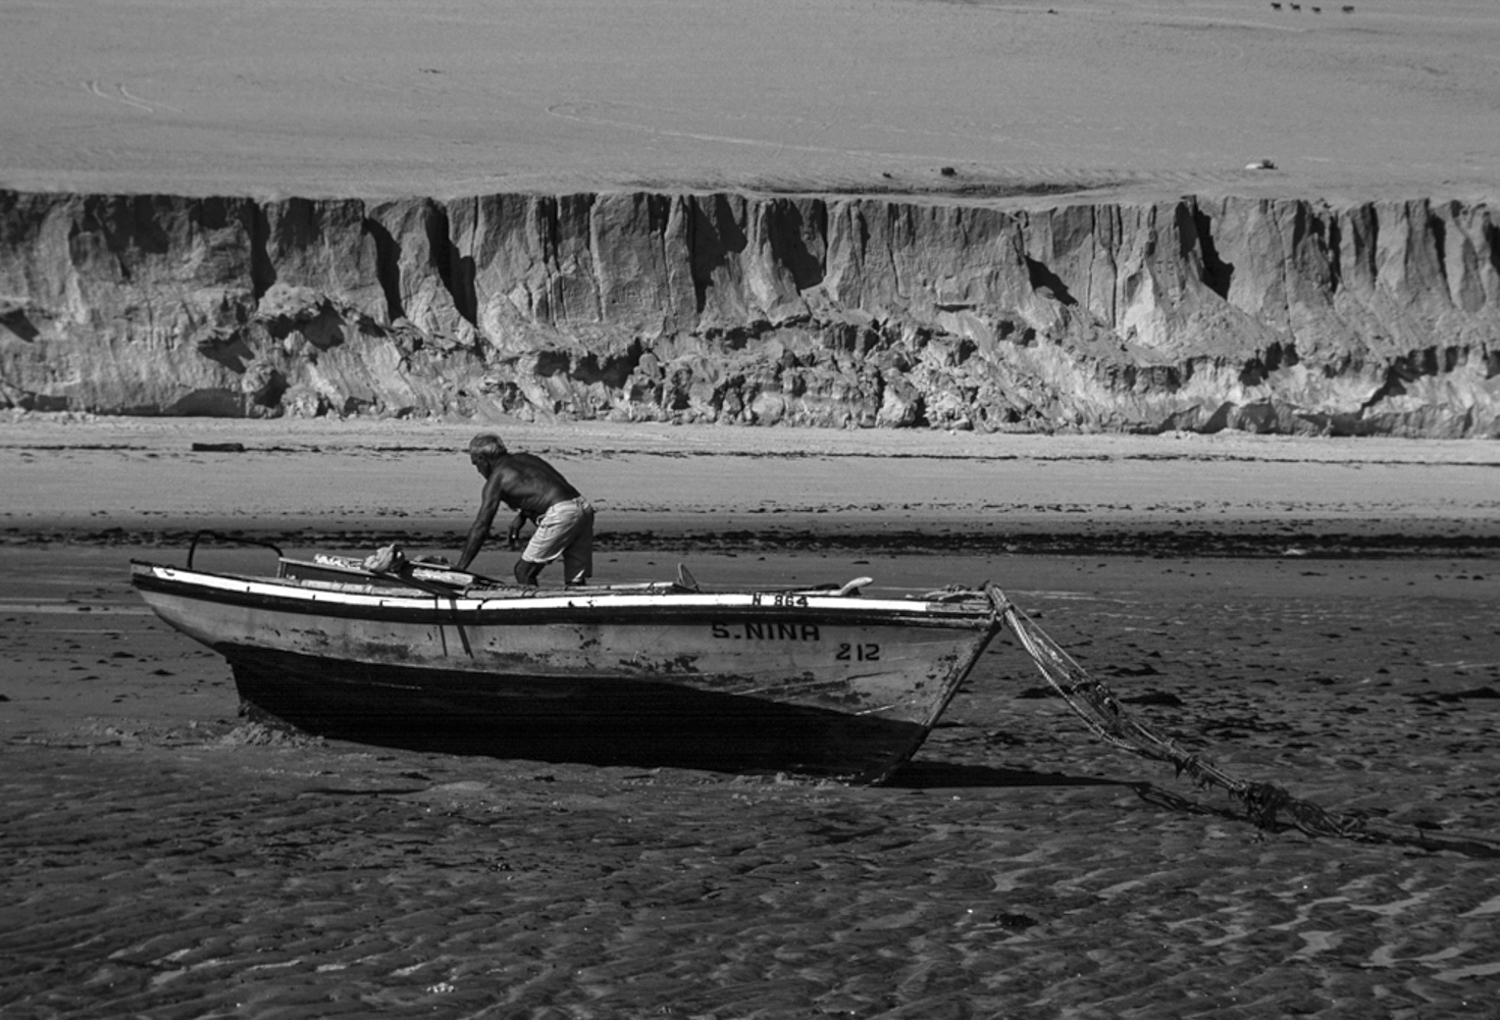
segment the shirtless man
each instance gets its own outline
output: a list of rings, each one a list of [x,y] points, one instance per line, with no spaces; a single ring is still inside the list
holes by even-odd
[[[510,453],[497,435],[486,433],[475,436],[469,446],[470,461],[485,479],[480,507],[455,569],[466,570],[481,549],[502,501],[518,511],[508,531],[508,549],[518,549],[522,525],[530,519],[537,527],[513,571],[518,584],[534,587],[545,564],[563,558],[567,585],[584,584],[592,571],[593,506],[554,468],[540,457],[526,453]]]

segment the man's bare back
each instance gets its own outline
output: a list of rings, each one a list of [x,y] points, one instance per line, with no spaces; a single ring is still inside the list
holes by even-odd
[[[480,506],[456,568],[465,571],[482,547],[502,502],[518,511],[508,530],[508,546],[518,548],[521,528],[528,520],[540,526],[532,544],[514,568],[518,582],[533,585],[544,564],[561,555],[565,557],[569,583],[581,583],[590,571],[593,509],[581,495],[553,466],[534,454],[509,452],[496,435],[480,434],[470,444],[470,461],[485,479]],[[557,534],[543,534],[542,521],[551,512],[556,518],[564,507],[580,520],[574,523],[570,515],[562,524],[554,523],[549,527],[565,529]]]
[[[498,460],[487,475],[486,494],[493,488],[498,499],[533,521],[538,519],[556,503],[576,498],[581,494],[558,471],[541,458],[529,453],[508,453]]]

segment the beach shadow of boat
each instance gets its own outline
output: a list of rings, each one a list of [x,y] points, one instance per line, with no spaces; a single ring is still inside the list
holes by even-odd
[[[783,732],[783,739],[771,739],[766,731],[742,734],[740,741],[721,731],[707,741],[682,743],[680,736],[668,741],[658,729],[638,730],[630,740],[615,732],[607,741],[562,733],[521,735],[515,732],[477,734],[439,733],[311,724],[307,726],[294,724],[248,705],[245,714],[253,720],[276,729],[410,752],[607,767],[688,769],[730,775],[794,773],[814,778],[832,778],[838,770],[808,754],[808,741]],[[921,760],[904,763],[878,785],[905,790],[994,788],[998,789],[1133,786],[1116,780],[946,762]]]
[[[851,763],[847,743],[830,747],[796,733],[757,731],[715,731],[690,740],[655,727],[641,727],[632,733],[582,733],[575,727],[556,732],[524,732],[514,729],[467,733],[420,731],[396,732],[388,728],[371,728],[306,721],[292,722],[251,706],[244,714],[250,720],[279,731],[415,753],[567,765],[645,769],[680,769],[723,774],[798,777],[859,783],[878,782],[885,766],[873,755]],[[921,785],[1036,785],[998,782],[968,778],[960,782],[940,781]]]
[[[1078,776],[939,761],[914,760],[900,767],[883,785],[887,787],[902,789],[1062,787],[1091,786],[1128,786],[1132,784],[1096,777]]]

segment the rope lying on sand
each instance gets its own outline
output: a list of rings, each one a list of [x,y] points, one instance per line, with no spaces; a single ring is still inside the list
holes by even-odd
[[[1331,812],[1274,784],[1251,782],[1233,777],[1203,757],[1186,750],[1128,713],[1105,683],[1093,677],[995,587],[986,588],[992,602],[1051,687],[1100,739],[1135,755],[1172,764],[1180,777],[1184,773],[1200,786],[1221,788],[1242,804],[1249,819],[1260,828],[1278,831],[1283,816],[1291,826],[1310,835],[1417,846],[1429,850],[1453,850],[1474,856],[1500,857],[1500,841],[1469,834],[1444,834],[1383,824],[1371,819]]]

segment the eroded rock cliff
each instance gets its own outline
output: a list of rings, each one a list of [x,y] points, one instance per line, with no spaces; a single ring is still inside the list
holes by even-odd
[[[914,199],[673,194],[496,195],[442,202],[117,196],[0,192],[0,406],[136,414],[280,415],[375,414],[1042,430],[1246,430],[1445,436],[1500,436],[1500,219],[1486,206],[1418,201],[1337,207],[1305,200],[1193,199],[1151,205],[1063,204],[1026,210]]]

